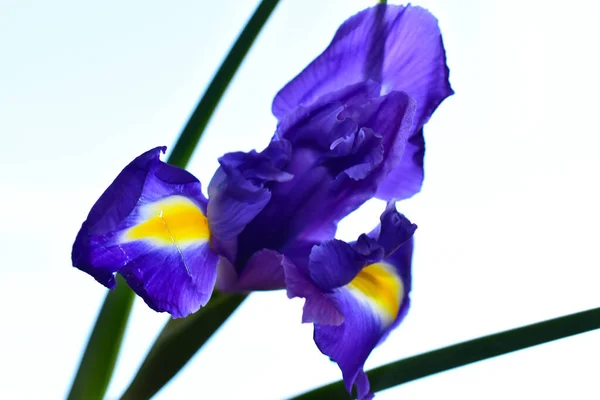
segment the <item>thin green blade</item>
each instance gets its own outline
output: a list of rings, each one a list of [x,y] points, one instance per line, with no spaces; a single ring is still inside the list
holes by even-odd
[[[241,295],[215,294],[210,302],[196,313],[184,319],[170,319],[153,345],[129,387],[123,395],[121,400],[149,399],[161,389],[191,358],[237,308],[247,296]]]
[[[187,164],[199,140],[215,109],[232,79],[264,25],[278,4],[279,0],[262,0],[229,52],[194,111],[173,149],[168,162],[172,164],[181,166]]]
[[[372,391],[376,392],[431,375],[472,363],[512,352],[600,328],[600,308],[577,313],[479,338],[398,361],[379,367],[367,372],[370,382]],[[290,400],[343,399],[350,398],[341,380],[298,396]]]
[[[118,276],[116,288],[107,296],[98,316],[70,392],[68,396],[68,400],[90,399],[88,400],[102,399],[110,381],[133,302],[133,294],[127,285],[124,279]]]

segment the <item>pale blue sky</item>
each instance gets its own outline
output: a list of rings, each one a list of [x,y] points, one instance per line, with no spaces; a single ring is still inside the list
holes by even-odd
[[[600,62],[597,51],[599,5],[594,1],[524,1],[432,0],[414,3],[429,8],[441,21],[455,95],[442,105],[427,127],[426,179],[422,193],[398,207],[419,225],[414,263],[413,307],[404,323],[368,359],[367,368],[463,340],[600,305],[600,258],[598,254],[600,143],[597,116]],[[172,144],[217,66],[255,6],[256,1],[107,1],[103,2],[2,0],[0,7],[0,111],[2,208],[0,283],[1,324],[0,337],[0,399],[64,398],[105,290],[90,277],[70,267],[70,246],[91,205],[127,162],[150,147]],[[340,378],[339,369],[313,346],[311,325],[300,325],[302,300],[289,301],[283,292],[253,294],[221,331],[156,398],[161,399],[279,399]],[[275,92],[326,47],[338,25],[349,16],[376,2],[365,0],[282,0],[220,105],[189,168],[206,185],[217,166],[217,157],[228,151],[260,149],[267,143],[276,125],[269,108]],[[599,398],[596,381],[600,365],[600,333],[593,332],[420,380],[380,394],[377,399],[412,399]],[[150,310],[137,300],[108,398],[119,397],[167,317]],[[339,238],[351,239],[375,225],[383,204],[373,201],[340,225]]]

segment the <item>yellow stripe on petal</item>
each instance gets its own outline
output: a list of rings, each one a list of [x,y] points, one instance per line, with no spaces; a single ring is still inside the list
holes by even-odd
[[[404,286],[402,281],[395,271],[395,268],[389,264],[382,262],[368,265],[360,271],[356,277],[346,286],[354,292],[358,292],[367,299],[367,301],[377,309],[386,322],[390,322],[394,320],[398,314],[404,293]]]
[[[175,245],[179,247],[201,241],[206,242],[210,235],[207,219],[198,206],[191,200],[182,196],[174,195],[152,203],[145,205],[142,210],[143,221],[125,231],[124,237],[125,241],[150,240],[160,245]]]

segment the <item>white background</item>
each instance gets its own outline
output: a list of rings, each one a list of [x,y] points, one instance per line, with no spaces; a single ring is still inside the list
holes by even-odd
[[[598,240],[600,149],[598,111],[600,87],[598,49],[599,27],[597,2],[443,0],[419,1],[440,19],[455,95],[444,102],[427,126],[426,179],[421,193],[398,207],[419,225],[414,263],[413,308],[403,324],[367,361],[368,368],[460,341],[600,305]],[[0,1],[0,252],[0,399],[64,398],[106,289],[70,266],[70,246],[91,205],[126,163],[142,152],[157,145],[171,145],[228,49],[256,5],[256,1],[107,1],[101,2],[4,0]],[[312,344],[312,326],[300,324],[302,300],[289,301],[283,292],[253,294],[219,333],[156,398],[161,399],[280,399],[341,378],[340,371]],[[251,51],[212,120],[189,168],[206,185],[217,166],[216,158],[225,152],[265,147],[276,126],[269,107],[275,92],[323,50],[341,21],[375,2],[364,0],[283,0]],[[600,364],[600,333],[593,332],[429,377],[380,394],[379,399],[513,399],[542,398],[597,399],[600,395],[596,381]],[[137,300],[108,398],[119,397],[166,318]],[[339,238],[352,239],[375,224],[384,205],[374,200],[340,225]]]

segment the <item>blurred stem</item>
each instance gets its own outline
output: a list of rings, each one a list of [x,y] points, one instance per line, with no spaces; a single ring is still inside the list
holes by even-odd
[[[122,279],[118,278],[119,282],[115,290],[109,291],[102,306],[81,361],[68,398],[73,399],[102,399],[110,381],[134,299],[133,293]],[[262,28],[280,0],[262,0],[239,36],[215,75],[180,135],[167,161],[168,163],[182,168],[186,167],[201,137],[208,122],[225,91]],[[224,319],[235,310],[235,306]]]
[[[133,302],[133,294],[122,277],[117,276],[117,286],[106,298],[98,316],[70,392],[68,396],[68,400],[91,399],[89,400],[102,399],[110,381]]]
[[[387,0],[379,0],[379,4],[387,4]]]
[[[120,400],[149,399],[159,391],[190,359],[194,355],[245,299],[246,295],[232,294],[219,294],[215,292],[210,302],[196,313],[184,319],[170,319],[154,343],[132,382]]]
[[[600,329],[600,308],[577,313],[479,338],[394,362],[374,369],[367,372],[373,393],[408,382],[441,372],[472,363],[563,338],[593,330]],[[339,381],[295,397],[291,400],[341,399],[349,398],[342,381]]]
[[[174,165],[183,166],[187,164],[211,117],[226,89],[250,48],[262,28],[280,0],[262,0],[226,57],[180,135],[167,162]]]

